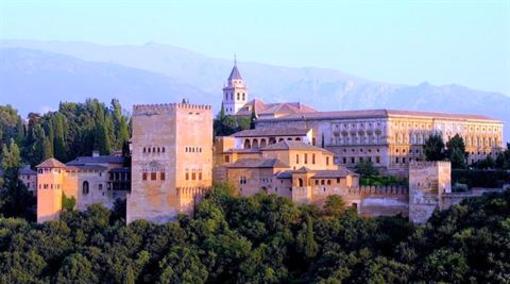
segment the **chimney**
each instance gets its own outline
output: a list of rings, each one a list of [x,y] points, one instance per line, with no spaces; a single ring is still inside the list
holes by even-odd
[[[93,150],[92,155],[92,157],[99,157],[100,156],[100,152],[97,150]]]

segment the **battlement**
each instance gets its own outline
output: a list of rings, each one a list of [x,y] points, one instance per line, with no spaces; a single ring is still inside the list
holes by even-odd
[[[210,110],[212,109],[211,105],[200,104],[178,103],[169,103],[165,104],[147,104],[133,105],[133,115],[151,115],[168,113],[174,111],[178,109],[191,110]]]
[[[409,191],[407,187],[403,186],[398,186],[392,185],[394,186],[361,186],[358,188],[350,188],[348,189],[348,193],[354,195],[383,195],[387,196],[400,195],[408,195]]]
[[[448,161],[413,161],[409,163],[409,168],[412,169],[419,169],[433,167],[448,167],[450,166],[450,162]]]

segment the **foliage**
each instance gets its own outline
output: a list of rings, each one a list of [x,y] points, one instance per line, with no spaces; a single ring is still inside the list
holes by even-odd
[[[54,157],[63,162],[71,160],[78,156],[89,155],[95,150],[99,150],[101,154],[108,154],[115,150],[121,150],[129,138],[129,118],[122,114],[122,109],[119,101],[114,99],[109,107],[95,99],[89,99],[82,103],[60,103],[58,111],[50,112],[43,115],[32,113],[28,114],[28,123],[24,124],[16,110],[9,106],[0,106],[0,147],[13,139],[20,149],[23,162],[34,166],[48,158]]]
[[[21,166],[21,160],[19,148],[12,137],[9,144],[3,144],[0,159],[0,167],[3,171],[2,186],[0,189],[0,215],[18,217],[23,217],[32,220],[34,217],[34,213],[35,199],[32,195],[18,178],[18,172]]]
[[[254,125],[256,118],[257,117],[253,118],[253,113],[251,117],[240,117],[225,115],[223,104],[221,110],[214,120],[213,124],[213,128],[214,136],[227,136],[239,131],[249,129]]]
[[[445,147],[442,137],[440,134],[435,134],[433,135],[432,135],[425,141],[423,150],[427,161],[438,161],[443,160],[446,158]]]
[[[463,138],[458,134],[457,134],[449,140],[446,144],[447,149],[446,152],[446,157],[450,160],[452,168],[459,169],[466,168],[467,162],[468,154],[465,149],[465,144]]]
[[[498,188],[502,187],[505,183],[510,183],[510,173],[505,170],[490,170],[468,169],[452,169],[452,183],[456,183],[465,184],[470,188],[475,187]]]
[[[400,185],[404,186],[408,184],[407,179],[402,177],[398,177],[389,175],[380,175],[376,167],[374,167],[372,162],[368,160],[364,160],[357,163],[355,169],[356,173],[360,174],[360,185],[367,186],[383,186]]]
[[[363,176],[367,176],[368,177],[373,176],[377,176],[379,175],[379,171],[375,168],[372,162],[368,160],[365,160],[358,162],[355,167],[355,172]]]
[[[75,209],[76,203],[76,199],[74,196],[68,197],[63,193],[62,194],[62,209],[66,211],[71,211]]]
[[[323,210],[312,206],[299,206],[284,198],[273,195],[261,194],[246,198],[233,195],[228,185],[219,185],[197,206],[194,217],[181,216],[174,222],[157,225],[140,220],[126,225],[105,208],[96,205],[83,212],[71,211],[63,213],[60,220],[39,225],[15,218],[0,218],[0,283],[22,282],[39,283],[67,282],[86,283],[285,283],[354,283],[463,282],[496,283],[509,280],[510,191],[468,200],[446,211],[438,212],[423,226],[416,226],[401,217],[361,218],[352,210],[346,210],[340,198],[329,198]]]

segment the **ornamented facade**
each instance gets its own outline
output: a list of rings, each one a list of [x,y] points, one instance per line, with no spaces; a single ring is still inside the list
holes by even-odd
[[[360,161],[371,161],[376,166],[391,173],[406,173],[410,162],[424,160],[423,146],[426,140],[433,134],[440,134],[445,142],[457,134],[464,138],[466,150],[469,154],[469,163],[473,163],[490,155],[494,157],[502,149],[503,139],[503,122],[479,115],[464,115],[380,109],[380,110],[341,111],[333,112],[319,112],[296,115],[292,115],[271,119],[258,119],[256,129],[267,129],[276,134],[282,129],[293,128],[311,129],[313,134],[312,141],[335,153],[335,160],[337,164],[353,167]]]

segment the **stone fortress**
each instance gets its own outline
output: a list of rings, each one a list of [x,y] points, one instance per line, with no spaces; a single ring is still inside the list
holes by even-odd
[[[192,212],[194,207],[215,182],[227,182],[233,185],[243,197],[262,192],[283,196],[301,204],[322,204],[329,195],[340,195],[347,205],[355,207],[362,216],[376,216],[401,214],[418,223],[425,222],[436,208],[445,209],[467,197],[481,195],[484,191],[472,191],[465,193],[454,193],[451,189],[451,171],[449,162],[424,162],[423,144],[431,134],[441,134],[445,141],[457,134],[463,137],[472,163],[502,149],[503,123],[484,116],[389,110],[372,110],[321,112],[297,102],[267,103],[257,99],[249,100],[248,89],[235,62],[223,92],[222,107],[227,115],[250,117],[254,112],[257,118],[255,129],[241,131],[230,136],[213,138],[213,116],[211,106],[190,104],[186,99],[181,103],[132,106],[131,168],[124,167],[120,156],[104,156],[80,157],[66,164],[51,158],[37,166],[35,172],[27,168],[20,172],[20,179],[37,193],[37,222],[56,219],[62,209],[63,195],[77,199],[77,209],[82,210],[91,204],[99,202],[111,208],[117,199],[125,199],[127,206],[126,222],[142,219],[157,223],[163,223],[175,219],[178,214]],[[409,186],[360,186],[360,176],[352,171],[356,163],[369,160],[384,173],[409,177]]]

